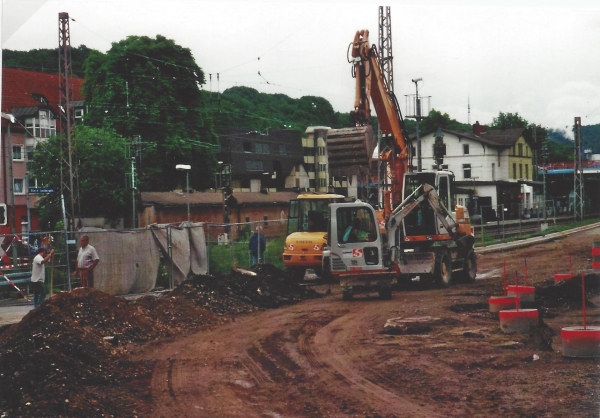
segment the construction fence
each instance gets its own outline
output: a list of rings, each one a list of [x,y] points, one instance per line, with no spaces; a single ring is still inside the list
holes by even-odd
[[[287,227],[287,220],[276,220],[233,224],[191,223],[156,225],[145,228],[122,230],[107,230],[92,228],[83,228],[75,232],[61,231],[31,233],[26,236],[0,236],[2,243],[2,261],[0,268],[3,276],[0,280],[0,293],[12,290],[8,279],[27,292],[30,283],[31,263],[40,246],[55,248],[55,254],[46,265],[46,285],[56,291],[66,291],[80,286],[80,279],[72,276],[75,270],[80,237],[85,234],[89,237],[89,242],[98,252],[101,261],[94,270],[94,287],[113,295],[119,295],[147,292],[156,288],[172,288],[191,275],[228,273],[233,267],[251,268],[249,245],[251,235],[257,231],[265,237],[267,245],[264,254],[260,254],[260,261],[284,268],[281,258]]]

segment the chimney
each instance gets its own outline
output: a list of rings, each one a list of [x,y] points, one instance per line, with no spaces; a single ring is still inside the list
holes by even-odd
[[[479,136],[479,135],[487,133],[487,126],[485,125],[480,125],[478,121],[476,121],[476,122],[473,126],[473,134]]]

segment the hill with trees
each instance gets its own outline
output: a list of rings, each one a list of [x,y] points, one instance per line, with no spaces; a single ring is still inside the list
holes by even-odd
[[[38,49],[27,51],[22,51],[2,49],[2,67],[16,68],[25,70],[57,74],[59,73],[59,61],[58,48],[54,49]],[[78,77],[84,77],[83,64],[92,50],[84,45],[78,47],[71,49],[72,68],[73,76]]]

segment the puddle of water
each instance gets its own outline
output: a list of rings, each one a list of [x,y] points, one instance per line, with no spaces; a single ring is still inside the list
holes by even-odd
[[[503,269],[502,268],[498,268],[487,272],[479,272],[478,270],[477,274],[476,279],[485,279],[502,277],[502,273]]]

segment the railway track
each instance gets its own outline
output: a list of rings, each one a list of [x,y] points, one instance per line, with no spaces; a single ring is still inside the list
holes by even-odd
[[[521,220],[516,220],[489,222],[477,225],[471,225],[474,227],[476,239],[476,246],[485,240],[486,245],[497,242],[534,236],[539,235],[543,233],[543,224],[546,223],[548,228],[567,224],[573,222],[573,216],[549,217],[546,221],[537,218]]]

